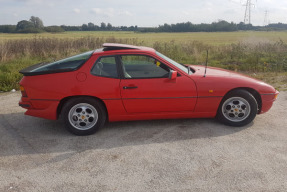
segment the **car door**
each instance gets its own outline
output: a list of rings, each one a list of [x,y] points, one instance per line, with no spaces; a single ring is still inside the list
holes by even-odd
[[[121,55],[120,59],[123,70],[124,76],[120,83],[121,96],[125,108],[128,113],[144,113],[167,112],[193,111],[196,103],[196,88],[194,82],[189,78],[187,76],[178,74],[177,79],[169,79],[169,71],[172,69],[163,63],[148,55]]]

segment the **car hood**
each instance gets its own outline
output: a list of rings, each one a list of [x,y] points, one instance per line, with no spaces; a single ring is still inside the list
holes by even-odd
[[[222,84],[228,85],[231,87],[249,87],[254,89],[261,93],[272,93],[276,92],[275,88],[274,88],[270,85],[269,85],[262,81],[236,72],[233,72],[228,70],[212,67],[207,67],[206,72],[206,76],[209,80],[210,77],[214,82]],[[195,71],[193,75],[196,77],[203,77],[205,72],[205,66],[197,66],[191,65],[190,67]]]
[[[207,67],[206,72],[206,76],[219,77],[234,78],[238,78],[242,80],[244,79],[254,81],[261,83],[264,82],[259,80],[242,74],[235,72],[224,69],[213,67]],[[192,70],[193,68],[195,72],[194,75],[199,76],[204,76],[205,71],[205,67],[203,66],[191,66]]]

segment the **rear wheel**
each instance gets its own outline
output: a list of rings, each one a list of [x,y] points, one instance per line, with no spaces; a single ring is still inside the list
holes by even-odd
[[[227,94],[222,101],[218,110],[217,114],[217,118],[223,123],[227,125],[236,126],[243,126],[249,124],[255,117],[257,113],[258,107],[256,99],[254,98],[252,94],[245,90],[236,90]]]
[[[65,103],[62,113],[67,130],[76,135],[89,135],[94,133],[100,128],[104,125],[106,118],[106,113],[102,104],[102,103],[94,99],[86,97],[78,97],[80,98],[76,98],[72,99]]]

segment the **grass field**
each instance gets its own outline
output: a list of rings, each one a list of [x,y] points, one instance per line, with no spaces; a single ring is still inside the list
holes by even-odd
[[[58,59],[101,47],[102,43],[109,42],[122,43],[152,47],[175,60],[181,63],[188,64],[204,64],[206,57],[206,50],[209,50],[209,65],[247,73],[257,78],[265,80],[281,90],[287,89],[287,80],[286,76],[287,68],[287,32],[245,32],[193,33],[145,33],[123,32],[68,32],[52,34],[53,33],[29,34],[0,34],[0,91],[8,91],[12,89],[18,89],[18,83],[22,76],[18,72],[20,69],[36,63]]]
[[[70,32],[58,33],[54,34],[52,33],[30,34],[6,34],[0,33],[0,42],[5,40],[22,39],[32,39],[36,37],[55,38],[70,38],[75,39],[84,37],[88,37],[107,38],[113,37],[121,39],[134,38],[138,39],[140,41],[144,41],[148,45],[152,45],[154,41],[165,42],[175,41],[179,43],[184,43],[190,41],[200,41],[207,44],[214,45],[223,45],[241,42],[250,42],[248,41],[257,42],[273,42],[281,40],[287,43],[287,32],[258,32],[252,31],[230,32],[225,32],[209,33],[205,32],[191,33],[146,33],[124,32],[112,32],[108,31],[104,32],[94,31],[96,32],[84,31],[79,32]]]

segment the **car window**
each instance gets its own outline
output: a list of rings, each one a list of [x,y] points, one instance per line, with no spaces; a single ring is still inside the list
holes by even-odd
[[[123,66],[123,70],[125,78],[167,78],[170,70],[167,66],[153,58],[148,56],[142,55],[123,55],[122,54],[121,59]]]
[[[113,56],[109,56],[107,57],[103,57],[97,60],[93,67],[91,71],[92,74],[98,76],[114,78],[118,78],[118,73],[116,63],[116,58]]]
[[[32,70],[31,72],[39,72],[58,71],[70,71],[76,69],[86,62],[91,56],[93,52],[94,51],[90,51],[85,53],[84,53],[74,56],[57,61],[51,63],[47,63],[40,66]]]
[[[184,64],[180,64],[171,59],[164,55],[158,52],[156,52],[156,54],[165,60],[177,67],[186,73],[188,73],[192,72],[188,67],[183,65]]]

